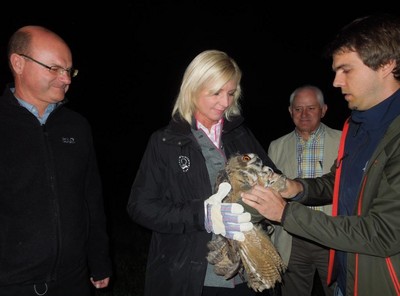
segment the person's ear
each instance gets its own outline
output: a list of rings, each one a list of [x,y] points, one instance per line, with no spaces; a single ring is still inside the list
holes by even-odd
[[[289,111],[291,118],[292,116],[292,107],[290,106],[289,105],[288,110]]]
[[[396,62],[395,60],[391,60],[385,64],[381,66],[380,70],[381,70],[384,76],[388,76],[387,75],[392,73],[394,68],[396,67]]]
[[[12,53],[10,57],[10,63],[13,70],[16,74],[18,74],[22,73],[25,63],[25,59],[21,56],[15,53]]]
[[[321,109],[322,109],[321,116],[322,119],[325,115],[328,108],[327,104],[324,104]]]

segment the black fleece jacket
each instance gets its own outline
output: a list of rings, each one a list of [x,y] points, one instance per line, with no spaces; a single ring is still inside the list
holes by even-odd
[[[51,113],[45,125],[41,125],[36,117],[19,104],[8,86],[0,100],[0,272],[0,285],[37,283],[50,281],[62,277],[79,266],[88,265],[90,273],[96,280],[111,276],[111,266],[101,184],[93,144],[91,130],[87,120],[77,113],[67,108],[62,104]]]

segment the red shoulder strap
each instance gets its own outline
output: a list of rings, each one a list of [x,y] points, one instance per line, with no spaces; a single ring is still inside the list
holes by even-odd
[[[332,216],[337,216],[338,210],[338,203],[339,193],[340,181],[342,162],[344,155],[345,140],[347,135],[348,130],[350,117],[345,121],[343,128],[338,152],[338,156],[336,162],[336,167],[334,187],[333,193],[332,212]],[[329,258],[328,274],[327,279],[328,284],[330,284],[332,280],[333,264],[334,263],[335,251],[334,249],[330,249]]]

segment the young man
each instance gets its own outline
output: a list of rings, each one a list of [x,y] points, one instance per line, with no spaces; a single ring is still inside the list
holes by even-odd
[[[342,29],[329,47],[329,52],[333,59],[332,68],[335,72],[334,86],[340,88],[352,112],[344,126],[337,160],[330,173],[318,178],[287,180],[287,190],[280,193],[285,198],[292,198],[297,202],[286,202],[279,193],[256,185],[249,194],[243,194],[243,199],[248,205],[253,206],[268,219],[280,222],[286,231],[332,248],[330,260],[328,280],[337,282],[336,295],[399,295],[400,255],[400,89],[400,19],[387,15],[377,15],[357,19]],[[313,210],[301,204],[312,205],[332,200],[333,196],[333,217],[329,216],[321,212]]]

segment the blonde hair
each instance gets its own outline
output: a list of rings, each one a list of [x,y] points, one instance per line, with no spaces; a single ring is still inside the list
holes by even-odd
[[[206,88],[208,89],[209,93],[217,93],[228,81],[232,80],[236,82],[237,86],[234,96],[233,103],[227,109],[224,115],[228,121],[232,115],[240,115],[241,112],[239,102],[241,95],[241,88],[240,84],[242,73],[236,62],[224,52],[217,50],[206,50],[197,55],[188,66],[185,71],[180,88],[180,91],[176,99],[171,116],[178,115],[191,124],[194,112],[196,111],[196,103],[200,92]]]

